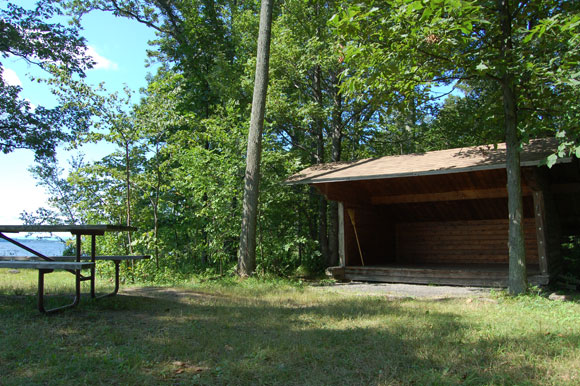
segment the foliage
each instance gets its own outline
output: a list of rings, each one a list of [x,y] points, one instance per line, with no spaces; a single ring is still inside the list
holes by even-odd
[[[498,143],[503,142],[504,134],[500,129],[502,112],[496,102],[501,97],[499,88],[495,84],[487,82],[470,82],[470,84],[456,85],[455,90],[461,95],[449,95],[436,112],[436,118],[429,124],[425,134],[425,144],[429,150],[453,148],[465,146],[474,146],[486,143]]]
[[[37,181],[39,186],[43,187],[49,196],[49,204],[52,209],[48,208],[40,208],[34,213],[22,212],[21,218],[25,224],[80,224],[87,223],[87,219],[83,217],[84,214],[80,208],[83,204],[84,196],[82,187],[78,185],[69,183],[66,178],[62,177],[63,170],[58,166],[53,158],[42,159],[39,164],[28,169]],[[80,157],[71,160],[70,166],[72,171],[79,171],[84,165],[84,160]]]
[[[492,126],[503,113],[501,107],[502,95],[498,86],[507,72],[513,75],[518,107],[518,129],[524,139],[558,131],[573,131],[578,127],[577,107],[572,106],[578,98],[577,82],[578,70],[579,8],[575,2],[558,1],[506,2],[511,8],[511,38],[513,46],[507,58],[501,54],[500,7],[493,1],[452,1],[442,0],[426,2],[407,0],[400,0],[387,3],[369,1],[351,5],[333,18],[332,22],[344,44],[345,61],[357,63],[356,72],[345,73],[345,89],[351,91],[373,89],[373,97],[381,101],[408,98],[414,94],[425,100],[434,87],[447,86],[468,91],[467,98],[459,98],[464,104],[471,100],[478,104],[467,107],[480,114],[486,125]],[[474,122],[469,118],[461,127],[467,133],[471,128],[466,124]],[[490,133],[491,139],[497,138],[498,134]],[[445,102],[448,106],[457,97]]]
[[[86,56],[85,39],[79,36],[78,28],[68,27],[49,22],[52,17],[61,14],[61,10],[50,2],[41,1],[33,11],[25,9],[15,4],[2,0],[3,6],[0,10],[0,53],[3,58],[17,57],[48,71],[57,68],[70,74],[84,75],[84,71],[92,67],[92,60]],[[72,139],[72,134],[85,128],[76,124],[78,111],[71,111],[62,105],[52,108],[40,106],[33,107],[30,102],[20,97],[21,86],[8,84],[3,76],[4,66],[0,63],[0,125],[0,151],[7,153],[19,148],[32,149],[37,158],[53,156],[58,142]]]
[[[233,268],[238,240],[245,142],[249,113],[248,104],[251,87],[253,54],[257,21],[255,4],[248,2],[238,4],[229,2],[207,3],[175,2],[168,9],[152,2],[68,2],[63,2],[78,18],[95,9],[108,11],[143,22],[158,31],[159,40],[154,42],[156,49],[151,51],[151,57],[162,64],[157,74],[152,75],[139,105],[129,112],[124,98],[114,95],[107,96],[103,88],[91,88],[60,71],[53,83],[58,83],[63,91],[57,95],[69,108],[87,112],[87,123],[94,131],[76,138],[73,146],[89,141],[107,141],[118,146],[118,150],[102,160],[70,170],[65,182],[66,189],[74,189],[78,200],[72,205],[83,221],[125,223],[129,221],[141,230],[125,241],[109,234],[99,246],[101,253],[124,253],[130,249],[155,256],[151,262],[142,262],[125,273],[131,277],[161,280],[172,272],[177,275],[208,270],[227,274]],[[258,236],[258,270],[283,274],[291,272],[302,263],[320,270],[316,244],[307,237],[312,220],[301,217],[311,204],[300,191],[282,186],[280,182],[301,167],[293,155],[288,154],[276,136],[268,134],[265,140],[264,165],[262,169],[264,194],[259,213]],[[51,217],[63,216],[63,208],[56,207]],[[47,174],[39,180],[48,187]]]
[[[580,237],[576,236],[569,236],[567,242],[563,243],[562,247],[563,263],[563,272],[571,276],[576,279],[576,281],[580,280]]]

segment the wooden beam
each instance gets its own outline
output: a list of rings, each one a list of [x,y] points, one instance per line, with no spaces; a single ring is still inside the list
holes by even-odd
[[[527,184],[533,191],[534,214],[536,225],[537,240],[540,269],[542,274],[548,276],[554,275],[557,268],[561,262],[560,249],[560,221],[558,218],[558,212],[554,200],[553,193],[574,193],[579,187],[577,183],[562,183],[550,184],[549,168],[522,168],[523,175]]]
[[[349,184],[312,184],[317,190],[321,194],[326,197],[327,200],[346,203],[353,205],[368,205],[369,203],[367,198],[368,194],[361,192],[360,187],[353,186]]]
[[[371,197],[371,203],[374,205],[383,205],[409,203],[435,202],[442,201],[470,200],[475,199],[503,198],[507,197],[507,189],[503,187],[502,188],[484,189],[462,190],[444,192],[430,193],[375,196]],[[525,186],[522,186],[522,195],[531,195],[531,190]]]

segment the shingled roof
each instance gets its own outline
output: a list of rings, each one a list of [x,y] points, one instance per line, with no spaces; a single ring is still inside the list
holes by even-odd
[[[350,162],[340,162],[314,165],[286,179],[286,184],[309,184],[402,177],[454,173],[482,170],[506,168],[506,146],[504,142],[500,144],[459,148],[421,153],[373,158]],[[524,145],[520,154],[522,166],[536,166],[541,164],[549,155],[554,154],[559,144],[555,138],[544,138],[532,140]],[[557,162],[570,162],[571,158],[559,158]]]

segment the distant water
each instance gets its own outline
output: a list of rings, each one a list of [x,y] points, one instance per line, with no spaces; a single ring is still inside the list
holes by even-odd
[[[65,247],[64,243],[58,240],[50,239],[27,239],[17,238],[15,240],[24,245],[47,256],[62,256]],[[2,239],[0,239],[0,256],[31,256],[31,253],[13,244]]]

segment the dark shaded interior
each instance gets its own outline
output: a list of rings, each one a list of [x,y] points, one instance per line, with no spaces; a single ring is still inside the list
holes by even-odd
[[[345,245],[346,265],[365,265],[402,264],[429,263],[456,264],[507,263],[508,252],[507,241],[508,232],[507,199],[486,199],[397,205],[345,208]],[[527,259],[528,263],[538,264],[536,233],[533,211],[532,197],[524,197],[525,234]],[[356,232],[350,217],[354,210]]]
[[[344,207],[345,266],[380,266],[391,265],[452,264],[471,265],[493,264],[504,266],[508,263],[508,212],[505,168],[467,172],[391,178],[355,181],[333,182],[315,185],[330,199],[342,202]],[[558,224],[558,237],[580,233],[580,175],[577,160],[573,162],[558,164],[550,169],[546,167],[522,167],[522,183],[525,244],[528,264],[533,271],[538,265],[538,243],[534,193],[540,191],[546,200],[545,210]]]

